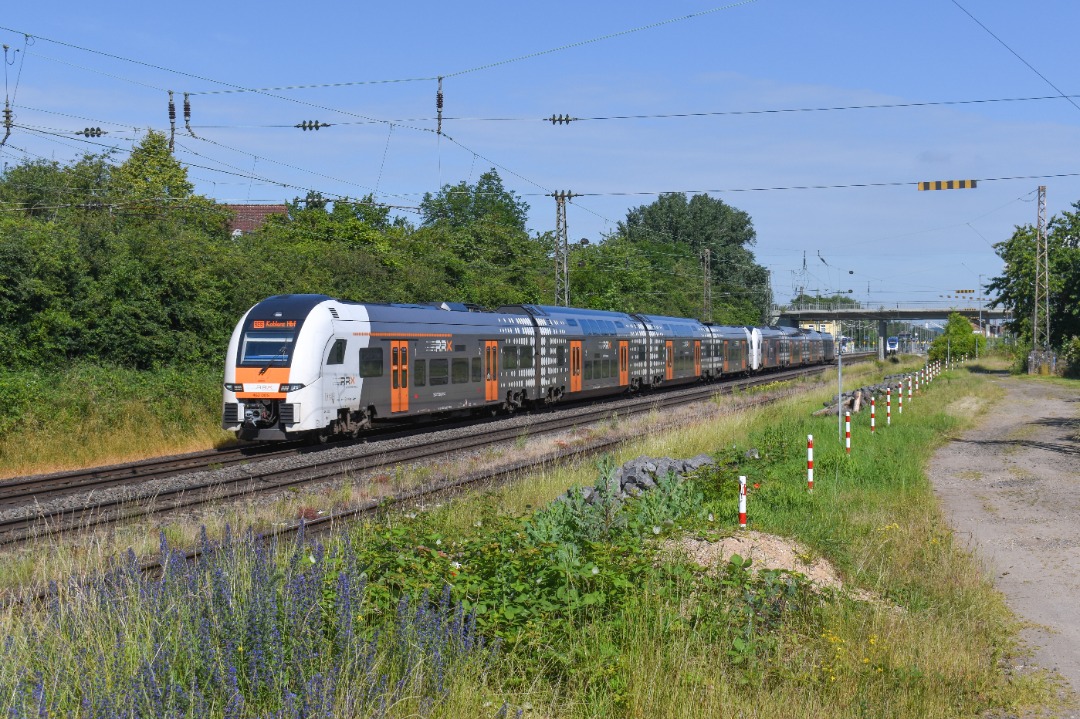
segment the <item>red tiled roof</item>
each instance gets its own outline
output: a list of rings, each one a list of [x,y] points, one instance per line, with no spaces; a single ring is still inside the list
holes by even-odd
[[[227,227],[230,234],[238,230],[243,233],[248,233],[256,230],[263,225],[267,217],[271,215],[287,215],[287,206],[283,204],[276,205],[229,204],[223,206],[233,212],[234,216]]]

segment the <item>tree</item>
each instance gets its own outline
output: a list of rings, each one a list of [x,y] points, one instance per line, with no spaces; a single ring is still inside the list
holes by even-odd
[[[761,323],[772,300],[769,290],[767,269],[757,264],[750,248],[757,241],[750,215],[702,193],[689,199],[682,193],[663,194],[653,203],[631,209],[612,238],[607,238],[601,246],[608,245],[615,238],[630,244],[649,263],[650,288],[641,292],[634,292],[635,283],[613,273],[597,295],[616,294],[613,287],[622,286],[627,293],[624,303],[657,308],[652,311],[693,316],[701,315],[703,282],[701,257],[705,249],[710,250],[711,284],[714,316],[703,319],[731,323]],[[616,254],[622,254],[622,249],[613,244]]]
[[[1080,334],[1080,201],[1072,205],[1073,210],[1051,218],[1047,224],[1047,244],[1049,272],[1050,345],[1059,348],[1069,338]],[[1010,239],[994,245],[995,250],[1005,263],[1004,273],[992,279],[986,289],[996,296],[991,306],[1001,306],[1013,313],[1010,329],[1020,338],[1021,345],[1030,347],[1032,339],[1032,325],[1034,306],[1036,228],[1030,225],[1017,226]]]
[[[150,130],[140,143],[134,147],[128,159],[116,168],[113,174],[114,186],[123,199],[164,202],[189,198],[193,192],[193,185],[187,180],[187,171],[171,154],[165,134]]]
[[[514,192],[505,189],[497,170],[493,169],[483,173],[475,185],[469,185],[463,181],[455,185],[444,185],[437,194],[425,193],[420,205],[423,226],[446,225],[457,228],[471,227],[482,224],[488,224],[517,229],[525,233],[529,205],[518,197]]]
[[[929,352],[929,360],[945,360],[966,355],[973,358],[977,353],[976,346],[980,355],[984,350],[985,338],[975,333],[970,321],[960,313],[951,313],[942,333],[933,340]]]

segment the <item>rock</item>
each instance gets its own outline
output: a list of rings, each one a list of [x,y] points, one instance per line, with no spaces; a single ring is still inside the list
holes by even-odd
[[[744,457],[748,459],[756,459],[754,460],[760,459],[760,455],[759,451],[755,448],[751,448],[751,449],[744,453]]]
[[[655,481],[649,474],[643,474],[638,477],[638,486],[645,490],[653,489],[657,486]]]

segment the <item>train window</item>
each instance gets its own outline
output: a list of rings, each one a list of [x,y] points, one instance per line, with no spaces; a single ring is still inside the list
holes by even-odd
[[[471,382],[479,382],[483,381],[483,374],[482,359],[479,357],[474,357],[471,361]]]
[[[370,348],[361,348],[359,354],[359,361],[360,377],[364,378],[381,377],[383,374],[383,351],[381,347],[374,347]]]
[[[520,347],[519,367],[529,369],[533,368],[534,362],[534,352],[532,344]]]
[[[242,350],[241,364],[267,364],[272,363],[276,366],[289,366],[294,337],[277,334],[270,334],[255,332],[250,332],[245,334]]]
[[[611,359],[605,358],[602,363],[603,373],[603,377],[608,378],[613,377],[612,367],[612,363]]]
[[[456,384],[469,382],[470,372],[470,366],[468,358],[454,358],[451,367],[452,383]]]
[[[589,380],[593,379],[593,361],[587,359],[584,363],[584,379]]]
[[[448,360],[443,358],[430,360],[429,374],[430,386],[443,385],[448,384]]]
[[[565,369],[567,365],[566,356],[566,347],[561,345],[556,347],[556,366],[561,369]]]
[[[326,365],[340,365],[344,363],[347,340],[342,338],[340,338],[335,341],[328,354]]]
[[[647,350],[646,346],[643,342],[642,344],[638,346],[638,362],[645,362],[647,358]]]
[[[426,360],[415,360],[413,364],[413,382],[414,386],[421,387],[426,385],[427,365]]]
[[[513,370],[518,368],[518,347],[513,345],[504,345],[502,349],[502,370]]]

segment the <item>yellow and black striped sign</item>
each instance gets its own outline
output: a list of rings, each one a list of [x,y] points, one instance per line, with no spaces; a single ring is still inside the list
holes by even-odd
[[[927,181],[918,183],[918,187],[919,191],[928,190],[971,189],[976,189],[977,180],[950,180],[948,181]]]

